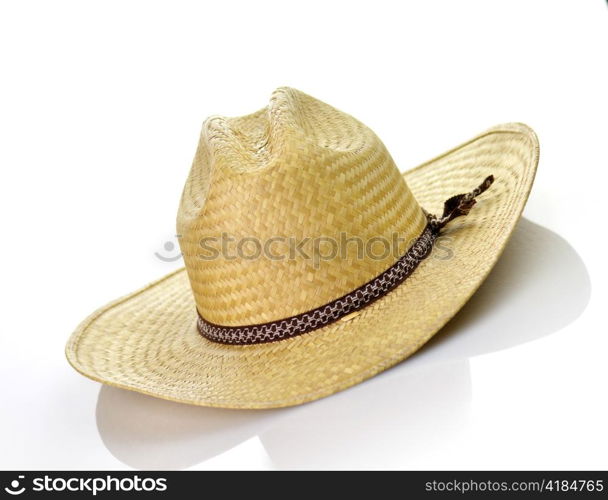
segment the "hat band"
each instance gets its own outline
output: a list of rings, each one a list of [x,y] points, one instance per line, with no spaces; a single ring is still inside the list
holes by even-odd
[[[322,306],[291,317],[266,323],[243,326],[227,326],[214,324],[204,319],[198,311],[197,327],[200,334],[209,340],[217,343],[237,345],[247,345],[279,341],[307,333],[335,322],[368,306],[400,285],[415,271],[418,266],[432,251],[433,244],[442,228],[454,218],[468,214],[475,202],[475,198],[489,187],[495,178],[489,175],[479,187],[469,193],[454,196],[445,201],[442,217],[427,214],[428,223],[422,233],[404,255],[397,260],[393,265],[379,275],[358,288]]]

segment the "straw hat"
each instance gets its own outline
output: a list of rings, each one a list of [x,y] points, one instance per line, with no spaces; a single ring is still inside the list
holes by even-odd
[[[500,125],[402,175],[381,141],[370,129],[352,117],[295,89],[281,88],[274,92],[266,109],[238,118],[212,117],[205,122],[193,164],[182,195],[177,221],[185,267],[92,313],[74,332],[65,349],[70,364],[83,375],[107,384],[179,402],[229,408],[265,408],[290,406],[321,398],[365,380],[410,356],[445,325],[473,294],[495,264],[521,214],[534,179],[540,149],[534,132],[523,124]]]

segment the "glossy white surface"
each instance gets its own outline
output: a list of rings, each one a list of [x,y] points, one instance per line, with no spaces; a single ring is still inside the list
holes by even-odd
[[[150,2],[16,2],[0,6],[0,137],[2,244],[0,249],[2,317],[0,328],[0,468],[33,469],[197,468],[202,469],[331,468],[569,469],[608,468],[606,326],[607,283],[605,207],[608,123],[606,50],[608,39],[608,8],[600,0],[585,2],[306,2],[296,9],[281,2],[162,3]],[[234,411],[191,407],[99,385],[76,374],[63,358],[63,345],[74,327],[93,309],[181,265],[156,258],[155,252],[171,258],[175,212],[203,119],[210,114],[244,114],[263,106],[272,88],[291,84],[353,114],[379,133],[403,170],[412,167],[498,122],[524,121],[537,131],[542,146],[538,178],[521,223],[493,273],[467,306],[433,341],[408,361],[352,389],[302,407],[269,411]]]

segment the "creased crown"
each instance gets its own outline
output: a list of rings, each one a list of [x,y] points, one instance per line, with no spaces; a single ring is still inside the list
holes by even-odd
[[[295,89],[279,88],[273,93],[268,106],[252,114],[236,118],[210,117],[204,124],[198,148],[183,193],[177,219],[180,244],[198,311],[208,321],[222,325],[248,325],[269,322],[299,314],[327,303],[357,288],[390,267],[424,229],[426,218],[382,142],[370,129],[352,117]]]

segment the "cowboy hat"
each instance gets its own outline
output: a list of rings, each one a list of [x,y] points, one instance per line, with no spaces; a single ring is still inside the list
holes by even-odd
[[[295,89],[281,88],[274,91],[267,108],[239,118],[211,117],[205,122],[194,161],[181,198],[177,226],[185,267],[92,313],[73,333],[66,347],[67,361],[83,375],[107,384],[178,402],[229,408],[266,408],[290,406],[321,398],[365,380],[410,356],[445,325],[474,293],[497,261],[523,210],[534,179],[540,149],[534,132],[522,123],[497,126],[402,175],[383,144],[371,130],[352,117]]]

